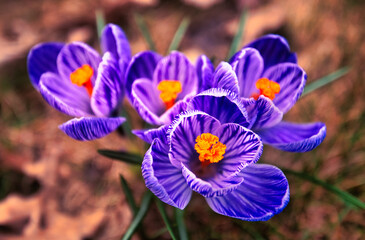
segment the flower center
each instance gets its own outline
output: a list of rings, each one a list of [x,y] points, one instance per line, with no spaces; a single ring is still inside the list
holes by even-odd
[[[165,103],[167,109],[171,108],[174,104],[178,94],[182,91],[182,86],[180,82],[176,80],[164,80],[160,82],[157,87],[158,90],[161,91],[160,96],[161,100]]]
[[[92,77],[94,72],[92,67],[90,65],[86,64],[85,64],[75,70],[75,71],[70,74],[70,78],[72,83],[77,85],[78,86],[84,86],[87,91],[90,97],[92,95],[93,87],[91,80]]]
[[[256,88],[259,89],[260,93],[253,93],[252,97],[256,100],[258,99],[260,95],[263,95],[271,99],[272,101],[275,97],[275,94],[278,94],[280,91],[280,85],[277,83],[266,78],[261,78],[257,80],[256,84]]]
[[[199,159],[202,164],[202,165],[206,166],[212,163],[217,163],[223,159],[223,157],[224,153],[225,155],[226,145],[220,142],[218,137],[212,134],[208,133],[203,133],[196,138],[195,150],[199,153]]]

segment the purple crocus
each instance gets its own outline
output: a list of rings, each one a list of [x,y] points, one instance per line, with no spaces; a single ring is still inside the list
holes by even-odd
[[[144,120],[151,124],[157,125],[168,124],[173,120],[175,116],[185,110],[188,100],[200,92],[209,88],[207,84],[203,85],[202,76],[204,73],[204,67],[199,60],[196,65],[191,64],[184,54],[176,51],[171,52],[169,56],[163,57],[151,51],[144,51],[134,56],[131,61],[126,73],[126,88],[127,94],[132,103]],[[238,80],[230,64],[222,62],[214,72],[214,68],[208,76],[203,76],[213,82],[228,81],[227,78],[234,82]],[[202,55],[199,59],[208,57]]]
[[[28,56],[28,69],[30,78],[33,85],[40,92],[43,97],[51,106],[64,113],[71,116],[77,117],[59,126],[61,130],[71,137],[78,140],[91,140],[103,137],[113,131],[126,120],[122,117],[118,117],[118,109],[125,93],[123,83],[125,70],[131,58],[131,50],[127,39],[123,31],[117,26],[109,23],[103,30],[101,40],[101,47],[104,54],[102,57],[92,48],[84,43],[78,42],[74,42],[67,44],[53,42],[40,44],[32,48]]]
[[[291,109],[302,93],[304,88],[307,77],[303,69],[297,65],[297,59],[295,54],[290,52],[289,46],[287,42],[283,37],[271,34],[260,38],[249,44],[234,55],[230,61],[232,67],[237,76],[238,81],[232,81],[232,79],[226,78],[218,82],[208,82],[209,76],[213,71],[211,64],[207,58],[200,58],[202,69],[201,74],[204,83],[212,87],[225,88],[240,96],[244,101],[247,109],[250,121],[249,128],[256,132],[262,139],[263,142],[281,150],[296,152],[304,152],[312,150],[316,147],[324,140],[326,133],[326,128],[325,124],[319,122],[302,124],[290,123],[282,120],[284,114]]]
[[[193,190],[205,198],[209,206],[216,212],[223,215],[249,221],[263,221],[282,211],[289,201],[289,188],[287,180],[281,170],[273,166],[265,164],[256,164],[261,155],[263,147],[259,136],[247,128],[249,124],[246,111],[241,101],[236,95],[221,89],[213,89],[202,93],[192,98],[188,105],[189,111],[179,114],[171,124],[144,133],[145,140],[153,142],[145,155],[142,166],[142,173],[148,188],[164,202],[180,209],[184,209],[190,200]]]

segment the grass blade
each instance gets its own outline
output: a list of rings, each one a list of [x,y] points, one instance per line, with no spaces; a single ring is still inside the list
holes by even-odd
[[[350,69],[349,67],[345,67],[338,69],[338,70],[319,79],[310,84],[309,84],[305,87],[303,92],[302,97],[312,92],[317,89],[326,85],[338,79],[346,74],[347,74]]]
[[[95,12],[96,17],[96,21],[97,33],[100,40],[102,32],[102,31],[105,25],[105,19],[103,11],[101,9],[97,9]]]
[[[133,216],[137,216],[136,215],[138,211],[138,208],[136,204],[131,190],[125,178],[120,174],[120,181],[121,185],[126,197],[128,203],[133,213]]]
[[[126,162],[131,164],[140,165],[142,164],[143,158],[143,157],[137,154],[135,154],[123,151],[117,151],[102,149],[98,149],[98,153],[106,157],[120,161]]]
[[[357,208],[365,209],[365,203],[360,200],[347,192],[340,189],[335,186],[325,182],[319,179],[302,172],[299,172],[284,168],[280,168],[284,171],[285,174],[289,174],[295,176],[312,183],[320,186],[339,197],[340,198],[347,204]]]
[[[177,208],[175,210],[175,215],[178,228],[179,236],[181,240],[188,240],[188,236],[186,228],[184,221],[184,211]]]
[[[190,21],[188,18],[184,18],[180,24],[174,36],[168,49],[167,54],[174,50],[177,50],[184,35],[190,23]]]
[[[240,43],[242,39],[244,29],[246,21],[248,14],[247,10],[244,10],[241,14],[240,18],[239,25],[236,35],[234,37],[231,45],[229,51],[227,58],[227,61],[231,58],[238,49]]]
[[[156,51],[156,48],[149,31],[147,26],[146,23],[141,15],[137,14],[135,14],[134,17],[136,23],[142,34],[148,45],[150,50],[155,51]]]
[[[159,199],[155,198],[155,201],[159,211],[163,219],[169,233],[172,239],[175,240],[177,239],[173,230],[172,226],[166,212],[162,202]]]
[[[149,191],[147,191],[143,196],[140,208],[131,224],[125,234],[121,239],[124,240],[130,239],[143,219],[149,208],[150,203],[152,198],[152,193]]]

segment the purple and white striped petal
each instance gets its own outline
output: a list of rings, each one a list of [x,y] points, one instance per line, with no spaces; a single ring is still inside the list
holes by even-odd
[[[169,124],[174,120],[177,115],[187,110],[188,102],[190,98],[190,96],[188,96],[183,99],[174,104],[174,105],[162,114],[159,118],[159,124]]]
[[[315,123],[298,124],[294,123],[286,122],[283,121],[273,127],[261,130],[257,132],[262,139],[264,143],[272,146],[281,150],[292,152],[306,152],[311,150],[317,147],[324,139],[326,135],[326,128],[325,124],[319,122]]]
[[[240,186],[236,190],[229,193],[227,195],[209,198],[205,198],[208,204],[215,212],[226,216],[248,221],[265,221],[269,219],[274,215],[279,213],[285,208],[289,201],[289,187],[287,179],[280,169],[270,165],[262,164],[253,164],[248,166],[241,172],[244,180]]]
[[[226,89],[236,94],[239,94],[239,90],[238,81],[236,74],[228,63],[224,62],[221,62],[218,66],[214,73],[212,86],[215,88],[221,88]]]
[[[117,109],[123,98],[124,93],[123,90],[123,85],[121,77],[121,73],[114,57],[108,52],[104,54],[102,62],[99,65],[97,78],[95,84],[91,98],[91,106],[95,114],[100,117],[108,117]]]
[[[187,166],[190,164],[194,164],[194,161],[199,163],[198,154],[194,148],[196,138],[203,133],[215,133],[218,129],[220,125],[219,121],[216,119],[203,112],[197,111],[192,112],[188,111],[181,114],[176,117],[176,118],[171,124],[167,132],[167,139],[170,146],[170,150],[169,154],[171,163],[177,168],[181,168],[181,163]]]
[[[58,72],[57,65],[57,57],[59,53],[64,45],[61,43],[51,42],[49,43],[45,43],[39,44],[33,47],[30,51],[28,55],[27,62],[27,66],[30,79],[32,84],[34,88],[38,90],[38,85],[41,77],[43,73],[49,72],[56,73]]]
[[[246,99],[246,109],[248,113],[250,123],[250,127],[248,128],[252,129],[259,130],[258,129],[271,127],[275,125],[281,121],[283,117],[283,114],[275,105],[270,99],[262,95],[256,101],[252,98],[248,99]]]
[[[277,64],[286,62],[297,63],[297,58],[295,53],[291,53],[289,45],[285,38],[278,35],[272,34],[264,36],[247,45],[246,47],[254,48],[258,50],[264,60],[265,65],[265,69],[269,68],[269,67]]]
[[[48,72],[43,74],[40,80],[39,85],[39,90],[45,100],[53,107],[61,112],[71,116],[79,117],[86,116],[90,116],[94,115],[94,114],[90,106],[90,102],[89,97],[85,91],[80,87],[66,83],[60,76],[52,72]]]
[[[264,67],[264,62],[260,54],[256,49],[250,48],[244,48],[235,55],[234,59],[231,63],[233,69],[237,75],[240,94],[238,94],[242,97],[248,98],[252,96],[252,95],[258,91],[255,85],[257,81],[261,77]]]
[[[157,64],[160,60],[162,57],[158,54],[154,52],[150,51],[144,51],[137,54],[132,58],[126,71],[125,80],[126,91],[128,98],[131,98],[132,86],[135,80],[142,78],[150,79],[148,80],[152,81],[153,77],[153,74]]]
[[[222,176],[217,174],[216,175],[217,171],[214,166],[209,165],[204,169],[205,173],[206,171],[212,172],[211,175],[215,175],[214,177],[210,177],[209,180],[205,179],[204,177],[198,176],[190,169],[192,167],[187,167],[183,162],[181,170],[184,177],[188,186],[194,191],[200,194],[205,197],[210,197],[223,196],[235,190],[242,182],[243,178],[239,176],[233,176],[230,178],[222,178]],[[207,168],[211,168],[208,171]]]
[[[274,104],[285,114],[296,102],[299,98],[303,91],[306,82],[307,76],[303,69],[297,65],[292,63],[283,63],[271,67],[262,75],[272,81],[279,83],[280,87],[280,91],[273,100]]]
[[[226,90],[222,89],[211,89],[197,95],[191,99],[188,105],[188,110],[197,110],[202,111],[216,118],[222,123],[236,123],[241,125],[245,127],[249,127],[248,116],[246,110],[241,101],[236,95]]]
[[[154,84],[157,86],[161,81],[166,80],[176,80],[180,82],[182,86],[182,92],[178,94],[177,100],[183,99],[185,96],[195,94],[198,89],[198,79],[195,67],[190,62],[185,55],[177,51],[173,51],[167,56],[162,59],[157,65],[154,73],[153,80]]]
[[[263,145],[259,136],[250,130],[241,126],[237,124],[232,123],[228,123],[222,125],[218,131],[217,134],[220,142],[226,145],[226,151],[222,160],[217,164],[218,171],[221,175],[225,177],[229,177],[237,175],[242,169],[251,164],[256,163],[259,159],[262,153],[263,149]]]
[[[190,200],[192,192],[186,183],[180,169],[176,168],[170,163],[168,155],[168,148],[165,144],[161,143],[159,139],[155,139],[149,149],[146,153],[142,165],[142,174],[145,180],[146,185],[160,200],[164,202],[180,209],[184,209]]]
[[[155,138],[157,138],[163,142],[164,143],[166,143],[167,142],[166,133],[168,129],[169,125],[164,125],[158,128],[147,129],[139,130],[132,130],[132,133],[146,142],[150,144],[152,143]]]
[[[88,141],[104,137],[105,136],[112,132],[126,120],[123,117],[109,118],[85,117],[79,119],[75,118],[59,126],[62,131],[72,138],[76,140],[83,141]]]
[[[121,59],[125,60],[126,62],[130,61],[131,57],[131,49],[127,38],[125,34],[122,29],[118,26],[114,24],[107,24],[104,28],[101,37],[101,47],[104,53],[109,52],[113,54],[114,58],[118,60]]]
[[[71,85],[70,74],[85,64],[87,64],[93,69],[94,73],[91,80],[94,85],[96,79],[98,66],[102,59],[98,53],[92,48],[86,44],[81,42],[74,42],[64,46],[60,52],[57,58],[57,63],[58,71],[62,78],[66,81],[70,82]]]
[[[159,125],[161,124],[159,118],[165,111],[166,107],[162,100],[161,100],[159,96],[159,92],[153,82],[148,79],[141,78],[135,81],[132,87],[132,93],[131,98],[133,105],[142,118],[147,122],[152,124]]]
[[[199,56],[196,63],[196,67],[198,80],[198,92],[199,92],[212,88],[212,82],[214,70],[214,67],[212,63],[207,56],[203,55]]]

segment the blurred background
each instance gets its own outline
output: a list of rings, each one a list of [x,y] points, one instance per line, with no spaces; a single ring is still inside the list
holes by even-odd
[[[293,51],[297,52],[299,63],[308,73],[308,84],[344,66],[351,66],[349,73],[337,81],[301,98],[292,110],[284,117],[288,120],[298,122],[323,121],[327,126],[327,138],[316,150],[306,153],[285,153],[266,146],[261,161],[297,171],[323,180],[365,201],[365,24],[365,2],[361,0],[298,0],[294,1],[276,0],[182,0],[178,1],[162,0],[0,0],[0,239],[60,239],[64,240],[93,239],[119,239],[129,226],[132,216],[119,182],[119,173],[126,178],[138,202],[146,189],[139,168],[111,160],[98,154],[96,150],[103,148],[138,152],[140,147],[114,133],[100,140],[89,142],[78,142],[66,136],[57,126],[71,118],[50,107],[32,86],[27,75],[26,60],[29,49],[39,42],[56,41],[62,42],[83,41],[99,49],[95,19],[95,10],[101,10],[107,22],[119,24],[129,38],[133,53],[149,49],[133,17],[137,13],[145,20],[159,53],[165,55],[175,32],[184,17],[189,17],[191,21],[179,48],[194,62],[201,53],[215,59],[215,65],[226,58],[232,40],[237,30],[241,13],[245,8],[249,11],[240,47],[266,33],[276,33],[286,37]],[[365,211],[355,209],[335,195],[319,186],[287,173],[291,189],[291,201],[282,213],[265,222],[245,222],[219,215],[210,210],[202,197],[195,193],[184,214],[190,239],[365,239]],[[156,205],[152,205],[143,223],[143,228],[149,239],[170,239]],[[141,126],[141,120],[135,118],[133,126]],[[143,235],[136,234],[132,239],[143,239]],[[173,209],[168,207],[167,212],[172,215]]]

